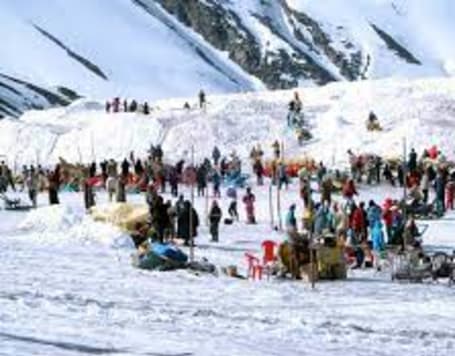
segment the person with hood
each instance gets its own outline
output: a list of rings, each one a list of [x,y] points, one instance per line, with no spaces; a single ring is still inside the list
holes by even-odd
[[[285,223],[286,229],[289,232],[287,233],[296,232],[297,230],[297,221],[295,215],[296,204],[292,204],[289,208],[289,209],[286,215]]]
[[[214,200],[211,207],[209,214],[210,233],[212,238],[211,242],[218,242],[219,240],[219,226],[222,216],[222,212],[216,200]]]
[[[383,229],[382,231],[383,226],[380,220],[376,221],[371,231],[371,237],[372,241],[373,249],[376,255],[376,259],[378,259],[383,251],[385,250],[385,243]]]
[[[185,246],[189,246],[192,239],[197,236],[197,229],[199,225],[199,218],[197,213],[195,209],[191,205],[190,201],[186,200],[183,204],[183,209],[179,212],[177,220],[177,233],[178,237],[183,238]]]
[[[376,224],[376,222],[381,221],[382,210],[381,209],[374,201],[375,200],[370,200],[368,205],[367,214],[368,227],[373,228]]]
[[[255,224],[256,222],[254,211],[255,195],[251,192],[251,188],[249,186],[246,190],[246,194],[243,198],[243,202],[245,205],[246,212],[247,218],[247,223],[250,224]]]
[[[218,147],[216,146],[215,146],[212,152],[212,158],[215,166],[217,166],[221,157],[221,153]]]

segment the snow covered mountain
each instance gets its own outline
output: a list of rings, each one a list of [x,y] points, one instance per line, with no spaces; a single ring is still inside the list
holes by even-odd
[[[212,93],[220,93],[326,84],[333,81],[355,80],[397,77],[450,76],[455,70],[455,50],[452,45],[453,23],[455,4],[452,0],[324,0],[26,0],[0,0],[0,32],[2,39],[0,62],[0,115],[18,116],[26,109],[65,104],[80,96],[103,98],[117,95],[147,99],[193,95],[201,87]]]

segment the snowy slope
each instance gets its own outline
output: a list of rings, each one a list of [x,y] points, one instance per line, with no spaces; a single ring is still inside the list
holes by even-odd
[[[145,155],[151,144],[161,144],[169,160],[176,160],[182,158],[189,159],[191,146],[195,148],[196,158],[208,157],[216,144],[226,156],[234,149],[246,159],[252,146],[260,142],[267,154],[271,155],[270,145],[277,139],[284,141],[286,157],[297,158],[305,154],[342,167],[347,164],[346,150],[352,149],[356,152],[373,153],[394,157],[401,155],[403,137],[407,138],[408,145],[420,151],[434,144],[440,147],[449,159],[455,158],[454,128],[455,124],[455,81],[451,79],[432,80],[406,81],[386,80],[351,84],[338,83],[319,88],[300,90],[304,105],[304,112],[314,138],[302,147],[298,146],[294,131],[286,127],[287,103],[293,96],[293,91],[264,92],[218,96],[210,96],[207,112],[194,109],[187,111],[182,108],[185,99],[174,99],[155,102],[151,115],[123,113],[106,115],[102,104],[85,100],[79,101],[66,108],[60,108],[44,111],[30,111],[19,119],[5,119],[0,122],[0,129],[4,138],[0,142],[0,154],[6,154],[11,166],[26,163],[55,163],[60,156],[73,161],[90,162],[94,159],[125,158],[132,149],[139,155]],[[367,132],[365,121],[370,110],[374,110],[381,121],[384,132]]]
[[[16,78],[22,78],[47,88],[62,86],[70,88],[78,93],[103,98],[118,95],[146,99],[160,97],[190,95],[202,87],[214,92],[249,90],[262,86],[232,64],[225,64],[222,58],[218,59],[211,55],[211,63],[203,58],[204,50],[195,47],[199,40],[193,37],[189,40],[182,37],[159,18],[150,14],[130,1],[120,0],[107,1],[99,0],[65,1],[53,0],[37,1],[15,0],[0,2],[0,17],[2,36],[7,38],[2,44],[2,57],[0,61],[0,72]],[[0,97],[6,96],[6,90],[0,86]]]
[[[202,86],[210,93],[228,93],[267,88],[287,88],[339,81],[393,77],[409,78],[452,75],[455,70],[455,51],[452,44],[455,3],[451,0],[422,1],[418,0],[350,0],[348,4],[345,0],[216,0],[194,1],[160,0],[2,0],[0,4],[0,33],[3,37],[0,64],[0,115],[18,116],[24,110],[63,103],[74,98],[67,98],[61,89],[69,89],[80,95],[99,99],[118,95],[148,99],[194,95]],[[36,85],[32,90],[1,75]]]

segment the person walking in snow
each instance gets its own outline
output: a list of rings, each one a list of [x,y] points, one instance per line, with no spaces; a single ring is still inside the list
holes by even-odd
[[[246,212],[247,218],[247,223],[250,224],[256,224],[255,214],[254,207],[255,199],[255,195],[251,192],[251,188],[249,186],[246,190],[246,194],[243,198],[243,202],[245,205]]]
[[[219,240],[219,226],[222,216],[222,212],[216,200],[214,200],[211,207],[209,214],[210,233],[212,238],[212,242],[218,242]]]
[[[205,92],[201,89],[198,95],[199,101],[199,105],[200,109],[205,109],[206,107],[206,96]]]

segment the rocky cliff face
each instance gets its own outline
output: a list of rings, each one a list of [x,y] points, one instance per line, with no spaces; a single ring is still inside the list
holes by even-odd
[[[0,14],[12,6],[15,10],[7,20],[18,19],[17,25],[4,26],[5,35],[14,34],[17,42],[37,44],[36,50],[18,51],[10,46],[11,55],[4,64],[0,57],[0,115],[17,116],[27,109],[65,104],[79,95],[99,96],[101,89],[103,94],[135,96],[156,91],[161,94],[155,96],[191,95],[202,87],[219,92],[233,92],[263,89],[288,89],[303,86],[322,85],[335,81],[352,81],[396,76],[413,77],[445,75],[444,68],[454,68],[449,43],[442,59],[433,53],[441,51],[441,42],[437,40],[437,50],[431,50],[430,44],[423,45],[415,24],[422,21],[412,10],[423,5],[416,0],[403,0],[398,11],[393,2],[372,2],[368,4],[361,0],[350,0],[349,7],[344,0],[332,0],[324,3],[320,0],[299,1],[287,0],[114,0],[95,6],[95,2],[83,5],[77,0],[67,0],[65,7],[71,7],[71,21],[60,20],[57,9],[37,7],[30,10],[28,0],[5,0],[0,6]],[[428,16],[429,24],[440,25],[441,7],[451,0],[437,0],[438,15]],[[437,39],[451,38],[451,25],[445,25],[434,35]],[[98,19],[103,27],[109,29],[109,40],[97,34]],[[122,41],[132,42],[137,38],[138,42],[130,56]],[[55,62],[50,80],[41,65]],[[112,14],[119,15],[121,26],[111,28]],[[93,15],[91,23],[84,22],[88,14]],[[23,33],[14,29],[24,24]],[[179,79],[171,82],[166,79],[175,77]],[[16,59],[24,65],[15,66]]]

